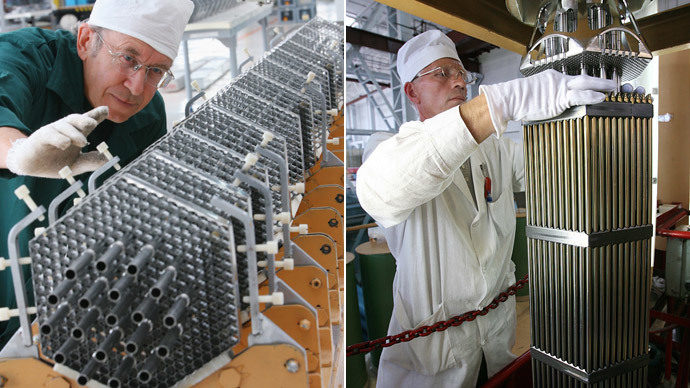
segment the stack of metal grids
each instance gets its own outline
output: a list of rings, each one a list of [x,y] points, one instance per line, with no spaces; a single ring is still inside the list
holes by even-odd
[[[282,188],[304,182],[308,170],[326,154],[321,130],[331,121],[325,110],[342,106],[343,28],[316,18],[298,29],[242,76],[236,79],[128,166],[121,170],[30,242],[42,354],[58,363],[59,371],[75,370],[80,384],[95,381],[114,387],[169,386],[198,380],[227,363],[231,348],[240,341],[241,311],[250,305],[250,316],[258,312],[258,278],[276,276],[257,266],[257,261],[274,259],[272,254],[257,252],[256,245],[277,240],[272,214],[288,210],[291,199]],[[290,235],[283,223],[283,244]],[[309,71],[317,76],[308,84]],[[243,304],[243,297],[256,298]]]
[[[574,108],[551,120],[523,124],[526,167],[527,227],[529,263],[533,370],[535,387],[642,387],[646,385],[648,341],[647,333],[649,301],[652,227],[651,210],[652,107],[650,95],[615,92],[600,104]],[[594,4],[583,1],[557,1],[542,7],[533,40],[523,61],[523,73],[530,74],[551,68],[570,74],[585,74],[623,81],[638,77],[651,56],[639,34],[622,26],[619,11],[630,18],[624,6],[611,1]]]
[[[216,15],[221,12],[231,8],[237,5],[237,0],[192,0],[194,4],[194,9],[189,21],[190,23],[197,22],[201,20],[211,16]]]

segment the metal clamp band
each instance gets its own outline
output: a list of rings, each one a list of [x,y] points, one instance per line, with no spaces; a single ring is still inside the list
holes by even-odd
[[[647,225],[610,231],[592,233],[576,232],[559,229],[532,226],[528,225],[525,229],[527,238],[529,238],[583,247],[599,247],[607,245],[642,240],[652,237],[653,231],[652,225]]]
[[[544,363],[586,384],[594,384],[610,378],[618,376],[630,371],[645,367],[649,364],[649,358],[647,354],[643,355],[623,361],[614,365],[607,367],[588,373],[584,370],[567,363],[540,350],[534,347],[530,347],[530,353],[533,359]]]

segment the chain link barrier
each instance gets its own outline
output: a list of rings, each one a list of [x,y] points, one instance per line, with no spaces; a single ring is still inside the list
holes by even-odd
[[[500,293],[492,302],[481,310],[473,310],[460,315],[455,316],[445,321],[439,321],[432,325],[424,326],[411,330],[373,340],[351,345],[347,347],[346,352],[347,357],[355,355],[368,353],[376,349],[388,347],[403,342],[407,342],[419,337],[425,337],[435,332],[441,332],[453,326],[458,326],[467,321],[473,321],[479,316],[484,316],[491,310],[497,308],[499,304],[506,301],[511,295],[515,295],[517,291],[525,286],[528,282],[528,273],[523,278],[519,280],[505,291]]]

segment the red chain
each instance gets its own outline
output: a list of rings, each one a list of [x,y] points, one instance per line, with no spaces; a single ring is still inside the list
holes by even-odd
[[[475,320],[477,316],[483,316],[488,314],[489,310],[497,308],[501,302],[505,302],[511,295],[515,295],[516,291],[524,287],[528,282],[528,275],[525,276],[496,297],[490,304],[481,310],[475,310],[459,315],[452,317],[445,321],[441,321],[429,326],[423,326],[416,329],[403,332],[399,334],[385,337],[352,345],[347,347],[347,357],[354,355],[367,353],[376,349],[388,347],[403,342],[407,342],[419,337],[424,337],[436,332],[444,331],[452,326],[458,326],[467,321],[471,321]]]

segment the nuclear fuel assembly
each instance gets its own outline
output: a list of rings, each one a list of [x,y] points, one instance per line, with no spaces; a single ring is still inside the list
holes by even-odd
[[[535,387],[644,387],[647,381],[648,323],[651,260],[652,214],[652,123],[653,109],[651,96],[619,89],[600,104],[576,107],[551,120],[523,123],[526,174],[527,227],[530,287],[531,341],[532,369]],[[546,1],[533,11],[535,27],[531,42],[521,64],[521,72],[527,76],[550,68],[571,75],[583,74],[615,80],[618,84],[638,77],[652,58],[625,0],[578,1]],[[523,3],[511,2],[514,15],[524,18],[527,13]]]

